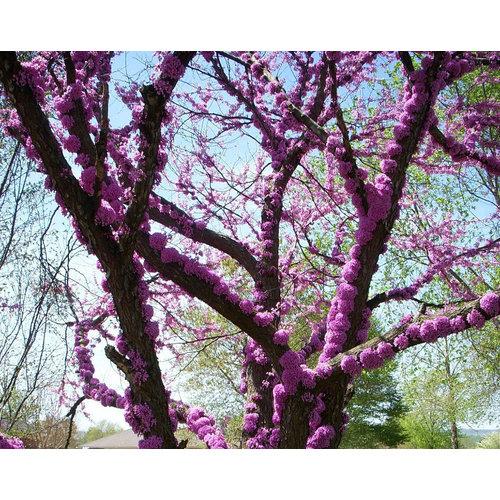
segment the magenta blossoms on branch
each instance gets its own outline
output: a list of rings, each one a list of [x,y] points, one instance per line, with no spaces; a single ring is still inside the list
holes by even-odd
[[[248,448],[338,447],[347,423],[343,412],[351,381],[364,370],[377,369],[402,350],[486,324],[500,314],[500,295],[496,283],[500,238],[483,239],[485,234],[497,235],[498,214],[459,209],[448,201],[469,184],[494,207],[499,204],[489,182],[500,175],[499,140],[491,131],[498,127],[496,93],[499,53],[486,51],[350,52],[161,51],[146,55],[145,71],[124,80],[119,71],[121,54],[95,51],[42,51],[29,53],[0,52],[1,125],[5,135],[19,144],[44,180],[43,185],[68,221],[67,226],[96,262],[95,291],[72,283],[71,304],[75,317],[75,368],[67,383],[103,405],[121,408],[134,431],[143,435],[140,447],[180,447],[172,432],[183,422],[210,448],[227,448],[223,432],[203,410],[170,400],[166,386],[175,375],[163,360],[170,359],[180,371],[199,360],[198,354],[224,349],[241,362],[241,390],[246,394],[245,427]],[[102,382],[91,359],[105,344],[104,353],[118,369],[127,388],[122,396]],[[395,326],[382,332],[381,314],[396,315]],[[59,300],[65,293],[43,285],[41,292]],[[433,304],[423,304],[427,293],[443,296]],[[235,386],[229,366],[216,367]],[[117,121],[117,101],[127,112]]]

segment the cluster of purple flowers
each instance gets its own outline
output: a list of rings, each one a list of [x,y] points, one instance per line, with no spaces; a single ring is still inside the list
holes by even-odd
[[[154,88],[161,94],[166,95],[171,92],[172,86],[165,80],[177,80],[182,77],[186,68],[176,56],[172,53],[167,53],[157,52],[156,55],[160,57],[160,62],[156,67],[154,73]]]
[[[150,437],[142,439],[138,442],[138,448],[141,449],[159,449],[162,447],[163,441],[159,436],[154,435],[150,436]]]
[[[203,440],[208,447],[212,449],[227,449],[227,444],[221,431],[215,426],[215,422],[213,418],[205,414],[205,411],[199,407],[191,407],[188,412],[186,423],[188,429],[199,437],[199,439]]]
[[[307,449],[321,449],[328,448],[332,439],[335,435],[335,431],[333,427],[329,425],[324,425],[326,426],[321,426],[316,429],[312,436],[308,438],[306,446]]]
[[[145,361],[141,357],[139,352],[132,349],[130,349],[127,354],[127,355],[131,362],[131,368],[133,372],[133,379],[135,384],[140,384],[146,381],[149,377],[149,376],[146,370],[147,365]]]
[[[22,449],[24,448],[24,444],[20,439],[16,437],[12,437],[8,438],[6,437],[1,433],[0,434],[0,449]]]
[[[131,427],[134,433],[143,435],[149,432],[154,425],[156,425],[156,421],[150,408],[147,404],[132,404],[130,389],[128,387],[125,393],[127,404],[126,402],[124,416],[126,421]]]
[[[249,449],[264,449],[277,448],[279,444],[279,429],[275,429],[259,428],[254,436],[250,438],[246,441],[246,444]]]

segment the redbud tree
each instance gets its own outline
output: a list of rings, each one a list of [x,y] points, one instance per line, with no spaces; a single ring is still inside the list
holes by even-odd
[[[40,52],[21,58],[13,52],[0,53],[3,129],[23,145],[27,157],[35,161],[63,214],[70,220],[78,239],[95,259],[102,286],[96,302],[73,301],[80,307],[74,328],[76,365],[84,396],[121,409],[144,448],[181,448],[173,433],[182,422],[211,448],[228,448],[221,430],[203,409],[172,399],[164,353],[178,354],[174,344],[188,328],[200,342],[224,336],[224,329],[235,329],[245,342],[240,388],[246,395],[244,429],[246,445],[251,448],[338,448],[349,419],[345,409],[361,370],[377,369],[404,349],[482,326],[499,315],[498,251],[499,101],[481,89],[498,83],[499,54],[483,52],[159,52],[152,54],[137,78],[126,78],[116,68],[121,55],[110,52]],[[417,185],[422,175],[436,186],[455,185],[455,193],[473,185],[481,186],[481,200],[474,210],[453,210],[453,203],[437,205]],[[93,366],[92,356],[98,339],[106,339],[105,354],[120,371],[128,386],[122,394],[105,384]],[[421,298],[436,282],[443,291],[440,301],[427,302]],[[385,332],[368,341],[367,333],[374,316]],[[206,317],[206,323],[189,322],[189,311]],[[398,272],[397,262],[406,262],[406,273]],[[67,294],[73,298],[79,291],[68,286]],[[302,336],[293,335],[299,322]]]

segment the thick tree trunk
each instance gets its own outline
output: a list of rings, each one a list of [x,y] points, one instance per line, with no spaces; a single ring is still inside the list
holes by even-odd
[[[296,395],[288,399],[286,406],[281,417],[280,436],[280,443],[279,447],[283,449],[304,449],[307,443],[307,439],[309,435],[309,423],[310,413],[314,407],[314,402],[308,403],[303,400],[304,391],[299,391]]]
[[[159,365],[153,342],[144,332],[144,323],[141,305],[138,295],[138,280],[132,264],[123,262],[119,257],[107,263],[108,285],[113,296],[115,307],[119,317],[123,335],[130,348],[138,352],[145,363],[148,377],[144,382],[134,382],[132,372],[127,377],[132,393],[133,404],[142,404],[147,403],[152,412],[156,422],[144,437],[155,435],[162,439],[164,448],[176,448],[177,445],[168,411],[167,399]]]
[[[307,441],[310,434],[309,422],[311,412],[315,405],[315,401],[311,402],[304,401],[304,396],[307,391],[302,390],[288,400],[281,419],[280,436],[280,448],[302,449],[306,447]],[[341,373],[336,379],[334,384],[330,390],[321,394],[325,409],[322,413],[321,426],[331,426],[335,429],[335,434],[328,447],[335,449],[339,447],[342,438],[344,425],[343,416],[344,409],[352,394],[352,387],[350,384],[350,376]]]

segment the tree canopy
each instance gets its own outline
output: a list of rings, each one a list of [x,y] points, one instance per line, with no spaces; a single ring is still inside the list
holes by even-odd
[[[127,421],[141,437],[141,448],[181,448],[173,433],[182,422],[211,448],[227,448],[223,433],[207,410],[172,398],[170,362],[182,356],[178,342],[199,344],[232,336],[244,344],[240,387],[246,398],[244,422],[246,445],[251,448],[338,448],[349,420],[345,410],[353,394],[353,382],[365,370],[377,370],[401,351],[485,325],[500,314],[498,267],[500,195],[498,190],[499,54],[488,52],[161,52],[147,54],[128,71],[122,55],[111,52],[49,52],[0,54],[1,122],[5,132],[23,147],[74,230],[75,236],[95,262],[96,290],[87,290],[74,273],[61,288],[71,308],[78,380],[68,379],[86,397],[123,409]],[[107,385],[93,365],[93,353],[101,348],[126,381],[125,391]],[[368,329],[374,320],[382,333],[368,340]]]

